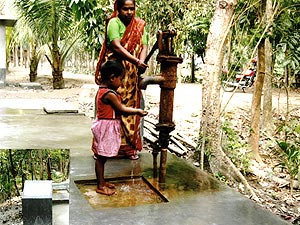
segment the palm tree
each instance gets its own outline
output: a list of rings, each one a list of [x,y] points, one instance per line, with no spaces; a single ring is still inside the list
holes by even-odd
[[[38,64],[42,56],[45,52],[45,46],[40,46],[40,44],[38,40],[37,39],[37,35],[33,34],[32,30],[28,26],[25,20],[21,17],[22,18],[18,19],[16,25],[14,26],[13,41],[11,44],[11,48],[16,44],[24,45],[25,44],[29,44],[30,53],[29,60],[29,65],[30,73],[29,71],[30,82],[35,82],[37,78],[37,74]]]
[[[53,89],[60,89],[64,88],[63,69],[66,56],[70,53],[71,48],[78,39],[78,30],[76,24],[74,23],[74,19],[72,11],[65,0],[42,0],[30,1],[16,0],[15,5],[20,16],[24,19],[34,35],[40,46],[44,45],[48,46],[50,57],[46,53],[46,57],[52,67],[53,85]]]

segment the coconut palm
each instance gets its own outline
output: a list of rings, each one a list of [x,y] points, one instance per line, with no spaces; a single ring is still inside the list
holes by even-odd
[[[38,40],[37,39],[37,35],[33,33],[31,29],[28,26],[25,20],[21,17],[22,18],[18,19],[16,24],[14,27],[13,38],[13,40],[10,45],[11,50],[15,44],[26,45],[28,45],[30,50],[29,63],[29,70],[30,68],[29,77],[31,82],[35,82],[37,78],[37,74],[38,64],[42,56],[45,52],[45,48],[48,46],[40,46],[40,44]]]
[[[45,55],[52,68],[53,84],[53,89],[60,89],[64,88],[63,70],[65,59],[70,52],[71,48],[78,39],[78,31],[77,27],[74,23],[72,11],[65,0],[40,0],[30,1],[16,0],[15,5],[20,16],[24,19],[34,35],[36,35],[36,39],[40,46],[47,44],[49,51],[49,55]]]

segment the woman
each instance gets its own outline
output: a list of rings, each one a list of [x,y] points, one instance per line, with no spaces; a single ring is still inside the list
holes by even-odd
[[[136,4],[134,0],[115,0],[114,12],[108,20],[105,39],[100,53],[95,76],[95,80],[97,84],[101,84],[101,74],[98,72],[102,64],[109,59],[114,59],[122,62],[126,71],[125,75],[122,80],[122,83],[118,91],[121,95],[122,104],[126,105],[127,107],[140,108],[142,95],[138,87],[139,74],[143,73],[146,70],[147,66],[144,62],[147,51],[147,36],[144,30],[145,26],[145,21],[135,17]],[[133,160],[138,159],[137,151],[142,150],[142,138],[140,132],[140,117],[134,115],[126,117],[122,117],[121,128],[122,140],[119,152],[119,156],[125,155],[126,156]]]

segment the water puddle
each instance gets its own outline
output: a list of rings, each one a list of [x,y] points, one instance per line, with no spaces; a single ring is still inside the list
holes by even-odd
[[[135,177],[131,178],[118,178],[114,180],[108,181],[116,185],[116,192],[113,196],[108,196],[96,193],[96,180],[82,181],[75,181],[77,186],[88,202],[94,209],[109,208],[118,208],[123,207],[136,206],[148,204],[154,204],[158,203],[167,202],[168,200],[153,187],[147,180],[142,177]]]

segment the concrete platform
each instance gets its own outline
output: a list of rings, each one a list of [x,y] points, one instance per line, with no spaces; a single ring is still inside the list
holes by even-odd
[[[41,89],[39,90],[43,89],[42,85],[40,83],[32,82],[25,82],[27,83],[22,83],[18,84],[21,85],[19,86],[25,89],[32,89],[37,90]]]
[[[70,114],[45,114],[41,108],[29,109],[25,112],[9,109],[0,105],[0,149],[53,149],[58,148],[70,149],[71,158],[70,181],[69,224],[76,225],[88,224],[137,225],[181,224],[196,225],[280,225],[289,224],[232,189],[223,186],[208,174],[194,167],[187,162],[172,155],[168,155],[168,160],[166,180],[168,186],[160,189],[153,178],[152,155],[146,152],[140,153],[140,160],[132,161],[128,159],[116,159],[108,161],[106,167],[106,177],[113,178],[128,176],[143,176],[156,187],[160,190],[162,194],[167,195],[168,202],[135,206],[97,209],[92,208],[77,186],[75,181],[82,180],[95,180],[94,167],[94,162],[90,148],[92,135],[90,129],[91,119],[82,115]],[[167,192],[172,186],[174,195]],[[108,197],[117,198],[119,194]]]

